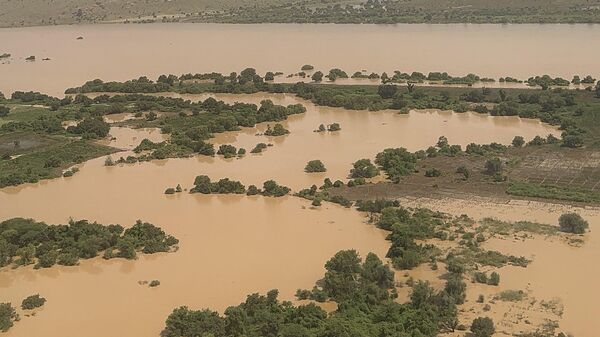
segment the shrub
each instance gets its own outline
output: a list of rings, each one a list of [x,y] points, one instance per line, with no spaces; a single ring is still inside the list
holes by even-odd
[[[338,123],[332,123],[327,126],[327,130],[330,131],[340,131],[341,129],[340,124]]]
[[[46,301],[46,299],[42,297],[38,294],[34,295],[29,296],[22,301],[21,308],[24,310],[29,310],[40,307],[44,305]]]
[[[490,275],[489,280],[488,278],[487,284],[495,286],[498,286],[500,282],[500,275],[496,272],[492,272]]]
[[[492,176],[497,175],[502,173],[502,162],[499,158],[495,157],[497,158],[490,159],[486,161],[485,166],[485,173]]]
[[[264,134],[268,136],[280,136],[291,133],[288,131],[290,130],[285,129],[283,125],[278,123],[277,124],[276,123],[272,129],[269,125],[268,127]]]
[[[153,280],[149,283],[149,287],[156,287],[160,285],[160,281],[158,280]]]
[[[308,173],[319,172],[326,172],[326,169],[324,164],[319,160],[310,160],[306,165],[304,170]]]
[[[513,140],[512,139],[512,144],[513,146],[519,148],[517,147],[522,147],[525,143],[525,141],[523,137],[521,136],[515,136]]]
[[[471,325],[470,329],[474,336],[475,337],[491,337],[495,333],[495,329],[494,324],[492,319],[487,317],[479,317],[474,319]]]
[[[559,220],[559,224],[561,231],[569,233],[582,234],[586,231],[589,226],[588,222],[583,219],[579,214],[575,213],[565,213],[560,216]]]
[[[427,177],[437,177],[441,176],[441,171],[435,168],[430,169],[426,170],[425,175]]]
[[[16,310],[12,307],[10,303],[0,303],[0,330],[1,332],[5,332],[9,330],[13,325],[13,321],[17,319],[18,317]]]

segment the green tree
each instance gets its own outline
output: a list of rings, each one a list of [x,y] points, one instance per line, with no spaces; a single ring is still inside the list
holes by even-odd
[[[326,172],[326,168],[324,164],[319,160],[310,160],[306,165],[304,170],[308,173],[319,172]]]
[[[523,137],[521,136],[515,136],[513,140],[512,141],[512,145],[517,148],[522,147],[525,143],[525,141]]]
[[[353,163],[353,167],[350,172],[351,178],[371,178],[378,175],[378,170],[376,166],[368,159],[361,159]]]
[[[323,78],[324,75],[323,74],[321,71],[318,71],[314,73],[311,78],[313,82],[321,82]]]

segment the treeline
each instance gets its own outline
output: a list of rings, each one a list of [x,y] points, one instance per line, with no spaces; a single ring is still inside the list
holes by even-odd
[[[102,254],[104,259],[117,258],[135,259],[138,253],[151,254],[159,252],[169,252],[178,244],[178,240],[167,234],[161,229],[149,223],[138,221],[131,227],[126,229],[119,225],[104,225],[83,220],[77,221],[71,220],[67,225],[50,225],[30,219],[16,218],[0,222],[0,267],[11,265],[20,266],[34,264],[35,268],[49,268],[56,264],[68,266],[77,265],[80,259],[90,259]]]
[[[291,190],[288,187],[277,184],[274,180],[268,180],[263,183],[263,188],[261,189],[254,185],[250,185],[247,189],[241,182],[228,179],[230,178],[223,178],[216,182],[211,181],[210,177],[203,175],[195,177],[194,187],[190,189],[190,193],[215,194],[236,194],[259,195],[271,197],[281,197],[288,194]]]

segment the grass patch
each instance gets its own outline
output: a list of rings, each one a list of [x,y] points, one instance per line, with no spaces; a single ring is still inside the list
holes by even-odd
[[[600,202],[600,192],[572,187],[565,187],[547,184],[543,185],[539,185],[522,182],[511,182],[506,191],[509,194],[518,196],[533,197],[570,201],[583,202]]]
[[[0,160],[0,188],[8,186],[14,186],[25,183],[34,183],[40,180],[60,177],[64,169],[74,164],[83,162],[87,160],[112,153],[116,151],[116,149],[85,141],[72,141],[66,140],[62,142],[48,146],[38,151],[27,153],[14,159],[8,160]]]
[[[521,290],[506,290],[499,293],[499,294],[494,297],[494,299],[504,301],[517,302],[523,300],[526,296],[526,294]]]
[[[511,233],[525,232],[529,233],[545,235],[555,235],[559,233],[559,228],[556,226],[526,221],[510,222],[500,220],[492,218],[485,218],[480,221],[480,226],[477,231],[483,232],[487,232],[496,234],[507,235]]]

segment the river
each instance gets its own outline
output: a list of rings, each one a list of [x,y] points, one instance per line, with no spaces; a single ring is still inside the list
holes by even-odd
[[[600,73],[600,64],[597,60],[599,46],[592,41],[600,41],[600,25],[556,25],[552,24],[494,25],[453,24],[447,25],[409,24],[386,25],[282,24],[244,25],[210,24],[107,24],[14,28],[0,29],[0,53],[12,53],[12,59],[0,65],[0,91],[7,93],[17,90],[33,90],[60,96],[67,87],[78,86],[90,79],[123,80],[145,76],[155,79],[161,74],[201,73],[214,71],[227,73],[253,67],[263,74],[267,71],[298,72],[303,64],[310,64],[325,72],[332,68],[341,68],[350,74],[364,69],[369,72],[418,71],[445,71],[454,76],[462,76],[471,73],[494,78],[509,76],[525,79],[534,75],[548,74],[569,79],[576,74],[583,76],[590,74],[597,78]],[[24,59],[34,54],[36,62],[28,62]]]

